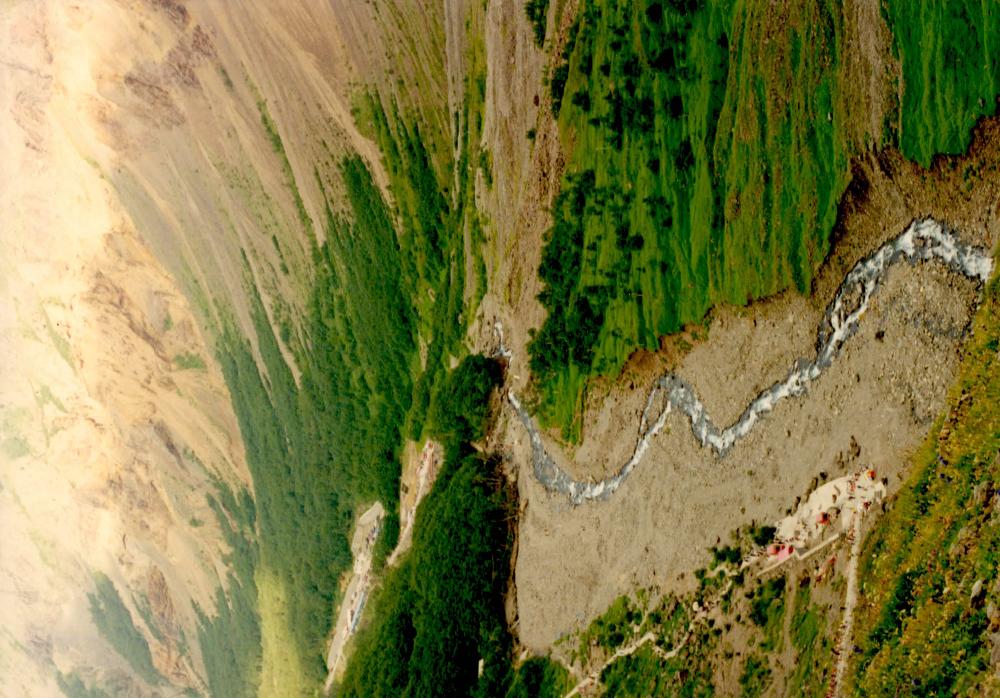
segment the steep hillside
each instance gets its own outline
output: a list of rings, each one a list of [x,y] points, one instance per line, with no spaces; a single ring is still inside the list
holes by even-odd
[[[805,293],[830,249],[839,203],[851,179],[851,161],[869,150],[897,146],[904,155],[928,166],[932,154],[964,152],[977,117],[995,112],[998,37],[996,7],[974,3],[884,3],[884,20],[875,2],[803,2],[778,7],[755,2],[705,3],[580,1],[562,45],[553,51],[548,76],[552,112],[567,150],[567,164],[539,272],[544,285],[540,299],[549,313],[531,344],[532,368],[538,379],[541,415],[571,438],[579,438],[582,400],[590,376],[614,376],[636,348],[655,349],[661,337],[702,319],[708,309],[721,302],[740,305],[791,288]]]
[[[208,680],[199,642],[198,610],[215,613],[217,589],[227,587],[227,522],[238,497],[251,486],[243,444],[226,387],[196,313],[181,288],[149,250],[104,172],[114,155],[104,143],[108,107],[98,99],[96,60],[77,28],[86,18],[66,7],[23,4],[3,11],[2,153],[3,282],[2,467],[0,471],[0,513],[5,542],[0,547],[3,695],[50,695],[95,686],[115,695],[177,694],[185,688],[204,694]]]
[[[0,695],[134,696],[503,695],[791,695],[996,693],[998,622],[994,523],[996,306],[993,253],[1000,235],[999,7],[996,2],[576,0],[210,2],[206,0],[14,0],[0,8],[0,352]]]
[[[1000,326],[997,322],[998,287],[995,280],[986,289],[984,301],[973,326],[973,339],[967,347],[959,377],[950,392],[947,411],[935,422],[924,445],[914,456],[912,468],[898,498],[866,539],[859,566],[858,607],[853,641],[857,646],[848,667],[852,690],[868,695],[909,692],[931,694],[995,694],[1000,692],[1000,634],[998,565],[997,492],[998,421],[997,348],[1000,343]]]
[[[5,330],[4,419],[5,572],[14,604],[7,604],[5,675],[23,677],[25,692],[103,690],[109,693],[255,693],[261,681],[290,696],[318,678],[341,571],[350,565],[346,541],[356,498],[398,496],[398,466],[378,472],[376,462],[397,447],[401,408],[377,402],[409,378],[413,337],[391,317],[403,295],[398,287],[369,288],[376,263],[394,284],[387,257],[397,246],[378,155],[354,127],[348,104],[354,67],[346,58],[345,21],[315,3],[260,5],[249,13],[224,3],[19,3],[4,9],[4,160]],[[388,341],[400,347],[397,369],[374,363],[358,376],[359,353],[384,352]],[[389,425],[367,412],[390,409]],[[372,316],[389,320],[384,328],[371,327]],[[380,445],[371,426],[391,435]],[[331,479],[331,457],[343,475]],[[350,340],[350,353],[331,355]]]

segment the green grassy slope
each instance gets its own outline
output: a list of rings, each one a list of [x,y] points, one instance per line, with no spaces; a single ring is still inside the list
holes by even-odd
[[[996,113],[996,97],[1000,92],[1000,4],[994,0],[898,0],[883,3],[883,12],[893,36],[893,49],[902,66],[902,102],[898,123],[898,145],[906,156],[927,167],[936,153],[958,154],[965,151],[969,143],[971,129],[979,117]]]
[[[541,416],[571,439],[578,438],[581,397],[591,375],[615,376],[635,348],[657,348],[660,337],[698,320],[716,303],[742,304],[790,288],[807,293],[816,269],[828,253],[839,201],[850,179],[850,161],[863,147],[899,144],[905,155],[926,164],[934,153],[964,151],[975,119],[994,110],[997,91],[997,3],[886,2],[885,13],[902,71],[902,110],[886,119],[899,125],[883,133],[855,133],[868,116],[843,97],[858,76],[848,72],[847,52],[860,50],[847,41],[842,3],[816,0],[779,7],[746,0],[723,2],[582,0],[562,53],[552,58],[550,89],[568,162],[562,188],[552,207],[553,219],[539,273],[546,287],[540,297],[549,314],[529,348],[539,391]]]
[[[985,695],[1000,689],[995,669],[990,666],[991,636],[1000,620],[995,610],[1000,602],[1000,533],[996,486],[1000,473],[1000,284],[994,280],[976,317],[973,336],[965,352],[958,380],[950,393],[947,416],[938,421],[920,452],[897,499],[866,540],[859,572],[860,594],[855,624],[858,652],[851,663],[854,690],[860,695]]]
[[[570,436],[578,397],[588,374],[613,375],[636,347],[656,348],[660,337],[702,317],[717,302],[741,303],[791,287],[807,291],[815,268],[826,252],[839,198],[848,180],[847,135],[834,108],[841,27],[838,2],[809,2],[777,21],[758,3],[582,2],[565,51],[556,59],[550,85],[564,142],[572,145],[565,182],[553,208],[553,223],[539,274],[547,287],[541,298],[550,314],[531,346],[533,368],[541,380],[544,412]]]

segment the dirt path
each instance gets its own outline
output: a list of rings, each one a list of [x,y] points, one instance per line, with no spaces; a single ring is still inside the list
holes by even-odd
[[[351,547],[354,564],[333,631],[327,659],[328,674],[324,687],[324,693],[329,694],[334,682],[339,678],[344,666],[343,661],[347,644],[359,626],[367,600],[376,580],[371,572],[373,550],[385,516],[385,510],[379,501],[359,516]],[[417,508],[423,498],[430,490],[440,468],[443,448],[436,441],[428,440],[421,452],[419,463],[412,474],[404,472],[403,480],[416,479],[408,485],[414,490],[413,494],[401,493],[400,503],[402,529],[396,546],[387,560],[387,566],[394,566],[412,544],[413,526]]]
[[[834,651],[837,663],[826,696],[837,696],[841,694],[842,681],[846,671],[853,640],[853,613],[856,605],[858,593],[858,562],[862,540],[861,529],[861,517],[856,517],[848,535],[851,545],[847,571],[847,584],[842,621],[839,630],[839,636],[836,648]]]
[[[633,654],[648,643],[652,643],[654,653],[664,660],[669,660],[677,656],[686,646],[693,634],[697,624],[705,620],[716,605],[715,601],[704,603],[698,606],[695,614],[689,623],[684,638],[668,651],[655,644],[656,636],[653,631],[649,631],[617,650],[596,669],[591,672],[568,692],[563,698],[572,698],[577,695],[583,690],[597,685],[600,676],[604,670],[618,660]],[[735,573],[728,568],[720,566],[708,574],[712,577],[722,574],[730,577]],[[715,599],[723,599],[733,586],[732,579],[716,594]],[[748,563],[743,563],[739,569],[743,569]]]
[[[686,644],[690,635],[690,631],[678,645],[668,652],[655,645],[655,635],[651,630],[627,645],[619,649],[612,655],[597,669],[589,674],[567,693],[563,698],[572,698],[577,695],[583,690],[592,686],[596,686],[600,676],[604,669],[623,657],[629,656],[647,643],[653,642],[654,651],[662,658],[669,659],[676,655]]]
[[[652,642],[654,652],[663,659],[670,659],[676,656],[686,645],[691,636],[695,620],[691,622],[687,633],[680,643],[667,652],[655,644],[656,637],[653,631],[649,631],[629,644],[619,649],[613,654],[598,668],[590,673],[567,693],[563,698],[572,698],[577,695],[583,690],[597,685],[600,676],[606,668],[618,660],[631,655],[646,644]]]
[[[851,639],[853,612],[857,599],[857,563],[861,540],[860,529],[862,520],[873,504],[886,495],[884,485],[876,479],[875,471],[867,469],[829,482],[818,488],[789,516],[776,523],[775,543],[753,551],[744,557],[736,569],[721,565],[707,574],[710,578],[722,574],[728,576],[756,567],[755,576],[763,576],[793,561],[803,561],[840,540],[844,531],[851,547],[847,575],[847,589],[844,613],[835,654],[839,657],[836,672],[831,680],[828,696],[838,695],[838,688],[844,673]],[[663,660],[671,659],[680,653],[693,635],[696,625],[705,620],[717,604],[717,599],[724,598],[733,585],[732,579],[712,599],[700,605],[688,625],[684,638],[668,651],[655,644],[657,637],[653,631],[649,631],[620,648],[576,684],[563,698],[571,698],[597,685],[604,670],[618,660],[633,654],[648,643],[653,643],[653,651]],[[830,533],[829,528],[838,523],[842,530]]]

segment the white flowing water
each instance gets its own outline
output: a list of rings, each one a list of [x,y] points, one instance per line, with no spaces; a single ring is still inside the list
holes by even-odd
[[[936,259],[950,269],[979,283],[985,283],[992,274],[993,260],[985,250],[961,243],[952,231],[932,219],[924,219],[913,223],[901,234],[855,265],[843,280],[818,329],[815,356],[812,360],[798,359],[786,376],[757,395],[733,424],[721,430],[711,419],[691,386],[672,372],[659,378],[653,386],[640,420],[638,438],[632,455],[616,474],[596,483],[576,481],[557,465],[546,451],[533,419],[514,394],[510,392],[508,400],[530,435],[534,475],[548,490],[567,495],[574,504],[605,499],[618,489],[642,459],[652,439],[663,427],[670,412],[675,409],[688,417],[692,432],[701,445],[711,447],[721,458],[783,399],[804,395],[809,384],[820,376],[833,362],[846,342],[856,331],[874,293],[890,267],[902,259],[913,264]],[[508,353],[501,342],[501,353]]]

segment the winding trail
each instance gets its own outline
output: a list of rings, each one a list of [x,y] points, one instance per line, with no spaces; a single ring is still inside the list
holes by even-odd
[[[761,546],[744,557],[736,568],[722,563],[706,574],[709,579],[723,574],[730,579],[714,595],[703,600],[691,617],[683,637],[668,651],[656,644],[657,634],[651,630],[622,646],[584,676],[563,698],[572,698],[599,684],[602,673],[618,660],[633,654],[647,644],[652,643],[652,651],[660,658],[666,660],[676,657],[694,636],[697,625],[704,622],[734,586],[733,576],[746,570],[754,570],[753,575],[759,578],[792,561],[803,561],[840,540],[844,531],[850,547],[850,555],[847,570],[847,589],[842,620],[838,628],[833,652],[836,659],[835,671],[831,677],[825,695],[830,698],[840,695],[852,641],[853,612],[858,598],[858,562],[862,538],[861,531],[862,522],[872,503],[879,501],[885,495],[885,487],[877,480],[873,470],[867,469],[829,482],[817,490],[790,516],[776,523],[776,535],[774,540],[793,545],[794,552],[786,556],[774,555],[770,550],[775,545]],[[815,515],[840,506],[846,507],[840,522],[844,530],[823,539],[826,523],[817,523]],[[836,498],[828,496],[834,491],[840,492],[839,486],[845,487],[839,506]],[[799,549],[818,537],[822,539],[803,553]],[[801,531],[802,521],[816,522],[811,530]]]
[[[891,266],[902,259],[912,264],[933,260],[940,261],[953,271],[982,284],[991,277],[994,262],[987,251],[960,242],[952,231],[933,219],[912,222],[905,231],[856,264],[844,278],[818,329],[815,356],[812,360],[798,359],[786,376],[757,395],[733,424],[721,429],[713,422],[692,387],[676,374],[669,373],[659,378],[654,385],[640,419],[637,442],[632,455],[616,474],[596,483],[576,481],[557,465],[546,451],[535,421],[511,391],[507,398],[527,431],[531,441],[533,468],[536,478],[549,490],[569,497],[573,504],[606,499],[617,490],[643,458],[652,438],[662,429],[670,412],[676,409],[688,417],[694,437],[703,445],[710,447],[722,458],[736,442],[749,434],[756,424],[781,401],[804,394],[809,384],[820,376],[834,361],[849,338],[855,333],[872,297]],[[500,353],[510,355],[501,343]]]
[[[836,664],[826,695],[832,697],[841,695],[841,689],[853,643],[853,616],[858,596],[858,563],[863,536],[861,534],[861,517],[857,517],[852,525],[848,538],[851,544],[847,571],[847,581],[844,606],[842,618],[838,633],[838,638],[835,650]]]
[[[617,650],[598,668],[589,674],[572,688],[569,692],[565,694],[564,698],[573,698],[586,688],[597,685],[600,676],[605,669],[616,661],[632,654],[646,644],[653,642],[654,652],[663,659],[669,659],[677,655],[686,644],[691,634],[690,629],[681,642],[668,652],[655,644],[656,636],[653,631],[648,631],[643,635]]]
[[[651,643],[654,653],[664,660],[668,660],[677,656],[687,645],[694,633],[696,625],[704,620],[714,608],[715,602],[701,605],[689,622],[684,637],[669,650],[665,650],[655,643],[657,635],[651,630],[617,650],[604,661],[600,666],[592,671],[572,688],[563,698],[573,698],[589,687],[596,686],[603,671],[609,666],[620,659],[633,654],[646,644]],[[718,599],[724,598],[733,585],[731,578],[714,598]],[[732,572],[725,568],[717,568],[710,575],[715,576],[721,573],[731,576]],[[740,570],[746,566],[741,564]]]

